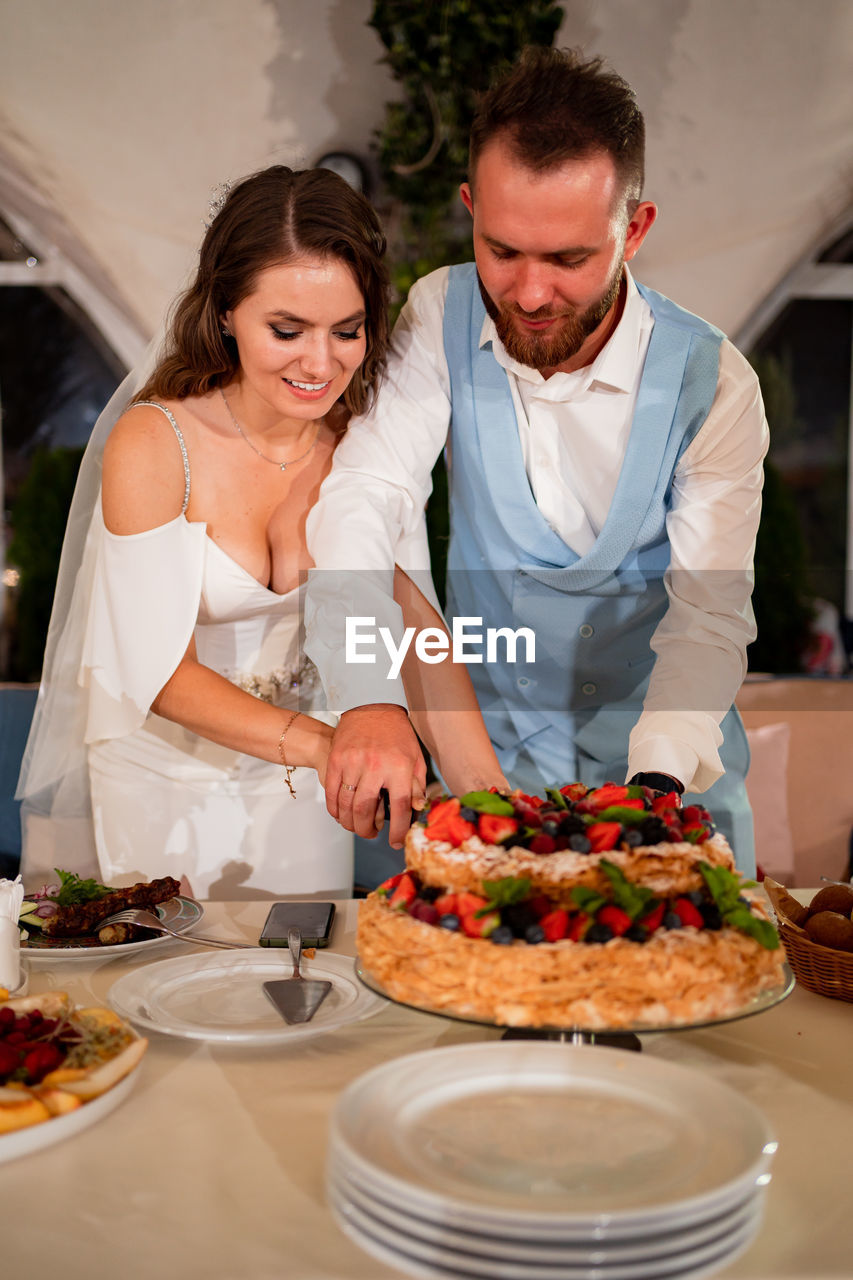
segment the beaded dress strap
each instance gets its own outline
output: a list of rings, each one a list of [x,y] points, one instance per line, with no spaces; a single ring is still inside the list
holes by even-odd
[[[167,418],[174,430],[182,455],[185,480],[185,487],[183,503],[181,511],[182,516],[187,511],[190,493],[190,472],[187,449],[182,433],[172,412],[160,403],[152,401],[137,401],[134,406],[143,405],[159,409]]]

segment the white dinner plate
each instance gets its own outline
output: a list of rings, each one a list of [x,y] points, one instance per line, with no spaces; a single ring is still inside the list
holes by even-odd
[[[631,1264],[601,1265],[596,1262],[576,1266],[563,1264],[557,1266],[539,1265],[532,1260],[523,1262],[499,1261],[422,1244],[405,1235],[397,1237],[382,1224],[356,1208],[353,1204],[331,1194],[330,1207],[341,1228],[363,1249],[380,1260],[416,1276],[469,1278],[473,1280],[652,1280],[684,1280],[712,1274],[744,1251],[754,1239],[760,1225],[760,1212],[721,1240],[685,1253]]]
[[[80,960],[91,962],[106,957],[123,956],[148,950],[174,941],[167,934],[137,941],[111,945],[98,945],[86,940],[71,938],[48,944],[46,940],[32,940],[22,947],[22,954],[31,965],[50,965],[59,961]],[[194,899],[179,895],[153,908],[154,912],[163,923],[181,933],[188,931],[202,919],[204,912],[202,905]]]
[[[363,1186],[330,1167],[327,1179],[327,1194],[336,1196],[339,1202],[350,1203],[392,1231],[403,1233],[405,1237],[479,1256],[519,1262],[613,1265],[661,1258],[720,1241],[762,1214],[764,1191],[755,1192],[742,1203],[706,1221],[678,1230],[647,1237],[611,1240],[591,1230],[578,1239],[562,1240],[543,1239],[535,1234],[523,1239],[508,1238],[498,1229],[492,1235],[451,1227],[442,1217],[431,1221],[379,1199]]]
[[[344,1162],[349,1173],[430,1218],[442,1213],[454,1225],[501,1233],[509,1221],[527,1234],[540,1229],[555,1238],[576,1226],[582,1233],[597,1225],[613,1235],[648,1236],[704,1219],[742,1202],[764,1181],[775,1144],[763,1114],[739,1094],[702,1072],[611,1048],[518,1041],[457,1046],[404,1056],[365,1073],[343,1092],[332,1115],[329,1152]]]
[[[300,968],[306,978],[329,979],[333,987],[309,1023],[287,1025],[266,996],[262,985],[265,981],[291,977],[292,967],[287,949],[259,949],[262,953],[240,951],[211,955],[192,954],[147,965],[122,976],[110,989],[108,999],[113,1008],[136,1025],[152,1031],[183,1038],[229,1043],[288,1043],[324,1033],[373,1014],[386,1005],[384,1001],[366,989],[355,976],[353,958],[318,950],[312,959],[303,958]]]
[[[540,1217],[531,1222],[528,1215],[509,1212],[497,1216],[447,1199],[427,1202],[416,1192],[402,1183],[379,1182],[365,1164],[350,1164],[342,1150],[330,1144],[327,1166],[328,1176],[343,1179],[347,1186],[359,1186],[375,1203],[386,1205],[391,1201],[414,1221],[440,1222],[454,1231],[492,1236],[526,1245],[532,1239],[544,1245],[588,1242],[592,1237],[604,1247],[624,1244],[636,1248],[642,1241],[655,1241],[664,1233],[671,1239],[681,1233],[687,1236],[694,1230],[737,1212],[763,1192],[770,1179],[768,1172],[753,1180],[733,1184],[719,1195],[649,1217],[605,1214],[568,1216],[556,1214],[547,1219]]]
[[[30,1154],[74,1136],[83,1130],[96,1123],[119,1106],[135,1086],[142,1063],[140,1062],[133,1070],[111,1089],[69,1113],[54,1117],[39,1124],[0,1135],[0,1163]]]

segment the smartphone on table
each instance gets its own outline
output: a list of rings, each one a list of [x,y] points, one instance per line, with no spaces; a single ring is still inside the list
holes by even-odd
[[[272,905],[259,938],[260,946],[287,947],[288,929],[299,928],[303,947],[323,948],[328,946],[335,913],[334,902],[311,901],[307,902],[279,902]]]

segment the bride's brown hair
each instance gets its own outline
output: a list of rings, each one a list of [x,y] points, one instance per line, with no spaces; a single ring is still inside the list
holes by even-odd
[[[258,274],[268,267],[306,258],[334,259],[348,264],[365,300],[366,355],[341,398],[352,415],[365,411],[386,361],[389,336],[387,304],[388,278],[384,260],[386,241],[376,214],[367,200],[331,170],[317,169],[295,171],[279,164],[248,177],[233,187],[203,238],[196,277],[175,304],[162,355],[151,377],[134,400],[181,399],[227,385],[240,367],[235,340],[222,334],[222,316],[251,293]]]

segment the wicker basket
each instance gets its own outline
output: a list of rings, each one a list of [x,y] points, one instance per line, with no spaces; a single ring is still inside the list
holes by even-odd
[[[776,914],[779,932],[791,967],[798,982],[810,991],[831,998],[853,1002],[853,954],[832,949],[814,942],[804,930],[786,917],[784,901],[786,896],[784,887],[766,877],[763,884]]]

